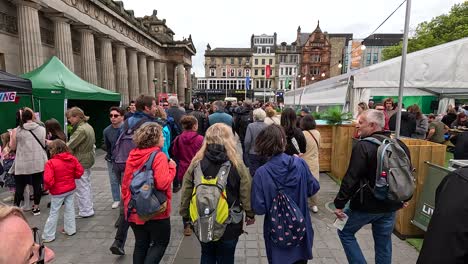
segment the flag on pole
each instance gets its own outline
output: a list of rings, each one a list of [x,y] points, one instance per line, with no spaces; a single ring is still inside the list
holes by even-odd
[[[265,68],[266,79],[267,78],[269,78],[271,74],[271,69],[270,65],[266,65]]]
[[[290,82],[289,78],[286,78],[285,85],[285,89],[289,89],[290,87]]]
[[[228,64],[226,67],[226,77],[228,77],[230,70],[230,68]]]
[[[250,88],[250,77],[246,77],[245,82],[246,91],[247,90],[251,89]]]

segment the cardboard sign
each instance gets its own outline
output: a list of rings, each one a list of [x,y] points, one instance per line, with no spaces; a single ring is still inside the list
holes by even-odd
[[[15,102],[16,96],[16,92],[2,92],[4,93],[0,93],[0,102]]]

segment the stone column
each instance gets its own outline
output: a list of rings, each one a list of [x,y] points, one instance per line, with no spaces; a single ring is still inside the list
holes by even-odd
[[[96,62],[95,49],[94,42],[94,38],[92,30],[84,28],[80,29],[81,35],[81,55],[82,71],[82,75],[83,79],[93,84],[98,85],[97,73]]]
[[[162,88],[164,84],[164,76],[161,74],[162,70],[162,66],[161,62],[157,61],[155,61],[155,78],[159,79],[158,80],[157,84],[156,82],[155,92],[156,96],[160,93],[164,92],[163,91],[163,88]]]
[[[129,49],[128,51],[129,55],[128,66],[128,72],[129,92],[130,100],[136,100],[136,98],[140,95],[139,92],[139,85],[138,66],[137,51],[134,49]]]
[[[180,104],[181,103],[185,103],[185,90],[186,86],[185,73],[185,68],[183,64],[178,64],[176,69],[177,75],[177,96]]]
[[[168,86],[169,88],[169,83],[167,69],[167,63],[163,63],[162,66],[163,64],[162,75],[164,76],[164,80],[167,82],[164,84],[163,90],[164,88],[164,93],[168,93],[170,92]]]
[[[128,77],[127,63],[125,46],[117,43],[116,48],[116,69],[117,79],[116,77],[117,85],[117,91],[121,94],[122,104],[124,106],[128,105],[130,100],[129,99],[129,91],[128,86],[129,82]]]
[[[139,80],[140,94],[148,95],[148,78],[146,54],[142,53],[138,56],[139,67],[138,72],[139,70]]]
[[[35,0],[18,0],[14,2],[17,4],[18,33],[20,45],[19,46],[20,58],[21,72],[24,73],[31,71],[42,65],[43,61],[43,55],[41,39],[40,28],[38,13],[40,6]]]
[[[100,40],[101,63],[101,81],[102,87],[108,90],[112,91],[116,91],[115,82],[114,72],[114,68],[112,54],[112,43],[110,38],[106,37],[101,37]]]
[[[55,37],[54,41],[55,47],[55,54],[73,73],[74,69],[74,63],[72,46],[71,31],[69,21],[70,20],[62,16],[54,16],[50,18],[54,21],[54,29]]]
[[[148,80],[148,94],[152,96],[155,96],[155,85],[153,79],[154,81],[155,75],[155,62],[153,58],[148,58],[147,61]],[[159,82],[162,81],[158,79],[157,81]]]
[[[191,103],[192,101],[192,86],[191,71],[191,67],[186,67],[185,70],[186,82],[185,99],[186,103]]]

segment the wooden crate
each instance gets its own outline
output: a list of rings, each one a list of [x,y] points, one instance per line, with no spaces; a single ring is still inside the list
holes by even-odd
[[[331,171],[331,154],[332,152],[333,130],[331,125],[317,125],[316,129],[320,132],[320,137],[321,137],[320,141],[319,156],[319,166],[320,172],[327,172]]]
[[[395,226],[395,232],[400,238],[415,237],[421,236],[425,233],[410,222],[414,217],[416,203],[419,199],[427,174],[427,166],[423,163],[427,161],[441,166],[445,166],[446,145],[438,144],[424,140],[416,139],[402,138],[402,140],[408,147],[410,152],[412,164],[416,170],[414,175],[416,179],[416,189],[412,199],[411,199],[407,208],[402,209],[397,212]]]
[[[352,149],[352,138],[354,134],[356,129],[354,124],[347,124],[341,125],[333,126],[333,131],[332,135],[333,139],[332,141],[331,164],[331,176],[340,181],[342,180],[347,170],[349,163],[351,155]]]

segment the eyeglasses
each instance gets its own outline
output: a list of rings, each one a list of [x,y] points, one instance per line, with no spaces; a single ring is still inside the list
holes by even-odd
[[[35,243],[39,245],[38,254],[38,260],[34,263],[41,264],[45,264],[45,253],[44,246],[43,242],[41,238],[41,235],[38,228],[37,227],[33,227],[32,229],[34,240]]]
[[[121,116],[117,114],[116,114],[111,114],[110,113],[109,118],[117,118]]]
[[[167,107],[169,105],[167,104],[163,104],[164,107]]]

